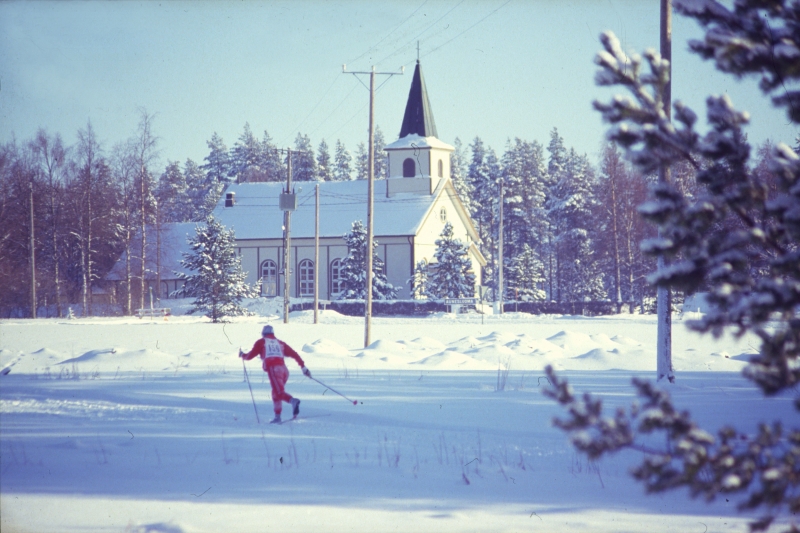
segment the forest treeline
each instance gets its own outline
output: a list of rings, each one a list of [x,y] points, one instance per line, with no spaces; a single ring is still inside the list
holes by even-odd
[[[32,139],[10,141],[0,145],[0,316],[32,316],[33,300],[40,316],[65,316],[70,305],[81,305],[87,314],[94,314],[92,290],[122,255],[142,260],[148,248],[139,236],[146,225],[205,220],[229,182],[285,181],[287,170],[287,152],[276,147],[266,130],[259,139],[247,124],[230,149],[216,132],[207,143],[209,152],[201,163],[192,160],[159,162],[159,142],[152,115],[141,109],[138,127],[129,139],[103,147],[90,122],[78,131],[76,144],[67,147],[60,134],[40,129]],[[612,144],[605,144],[597,165],[568,146],[554,127],[546,144],[517,138],[508,140],[500,155],[477,136],[467,146],[456,138],[451,167],[454,185],[473,218],[481,238],[480,249],[488,261],[481,284],[495,289],[499,238],[499,206],[503,197],[503,224],[505,296],[507,300],[573,302],[609,300],[646,306],[655,293],[645,280],[656,264],[640,251],[640,243],[656,233],[637,213],[655,177],[635,173]],[[336,181],[366,179],[368,172],[367,148],[361,142],[352,154],[339,139],[332,148],[322,139],[315,148],[307,135],[297,134],[292,153],[293,180]],[[124,314],[144,306],[145,282],[142,271],[127,271],[127,289],[118,302]],[[375,136],[375,177],[382,180],[387,174],[384,136],[378,127]],[[696,185],[692,168],[673,168],[673,180],[690,196]],[[761,146],[753,172],[769,173],[765,160],[770,145]]]

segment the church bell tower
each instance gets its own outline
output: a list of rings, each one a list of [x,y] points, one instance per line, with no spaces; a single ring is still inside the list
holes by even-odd
[[[402,193],[423,194],[432,194],[443,180],[450,178],[450,154],[454,151],[454,147],[439,140],[433,115],[420,65],[418,60],[415,69],[399,137],[398,140],[384,147],[388,157],[387,197]]]

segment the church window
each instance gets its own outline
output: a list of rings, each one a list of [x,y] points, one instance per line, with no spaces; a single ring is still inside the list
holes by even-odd
[[[443,162],[440,158],[438,161],[438,177],[443,177],[444,170],[443,169]]]
[[[330,294],[332,298],[341,295],[343,288],[343,280],[341,270],[341,259],[336,258],[330,263]]]
[[[312,261],[304,258],[299,265],[299,297],[306,297],[313,296],[314,292],[314,266]]]
[[[261,295],[268,297],[273,297],[277,295],[277,266],[275,262],[271,260],[265,260],[261,266]]]
[[[440,219],[442,223],[446,223],[447,221],[447,214],[446,207],[442,206],[439,213]]]
[[[403,177],[415,177],[416,173],[416,168],[414,160],[411,158],[406,158],[403,162]]]

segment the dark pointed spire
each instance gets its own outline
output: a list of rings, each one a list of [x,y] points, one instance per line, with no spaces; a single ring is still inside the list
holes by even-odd
[[[422,137],[438,137],[433,115],[419,61],[418,60],[413,77],[399,139],[411,134],[416,134]]]

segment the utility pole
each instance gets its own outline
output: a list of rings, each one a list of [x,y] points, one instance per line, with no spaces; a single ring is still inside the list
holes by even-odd
[[[374,65],[370,71],[352,72],[346,71],[346,65],[343,65],[343,73],[350,73],[356,75],[370,75],[369,87],[370,95],[370,100],[368,144],[368,188],[367,211],[367,236],[366,269],[365,310],[365,337],[364,348],[368,347],[370,343],[371,331],[372,297],[372,282],[373,274],[372,270],[373,256],[373,205],[374,173],[374,111],[375,75],[382,75],[390,76],[403,74],[404,68],[399,72],[376,72]]]
[[[290,286],[291,270],[290,266],[291,256],[291,210],[285,208],[284,213],[284,319],[283,321],[286,325],[289,321],[290,293]],[[288,165],[286,194],[292,194],[292,153],[291,149],[287,149],[287,165]]]
[[[292,189],[292,180],[293,176],[292,165],[292,155],[307,152],[288,149],[278,149],[278,152],[286,152],[287,156],[287,182],[285,192],[280,195],[279,202],[279,208],[284,211],[284,258],[283,262],[284,284],[284,323],[288,323],[289,317],[291,282],[291,214],[297,207],[297,199],[296,195]],[[314,282],[316,285],[316,278]]]
[[[319,183],[317,183],[315,189],[315,249],[314,272],[314,324],[318,323],[319,291],[318,292],[319,268],[319,229],[320,207],[320,194]]]
[[[34,221],[34,204],[33,179],[29,182],[30,196],[29,195],[30,203],[30,256],[31,276],[31,317],[35,319],[37,315],[36,278],[35,255],[35,244]]]
[[[657,381],[661,381],[666,378],[671,384],[675,379],[672,362],[671,313],[671,290],[667,287],[658,286],[657,294]],[[660,52],[663,59],[669,62],[669,79],[664,87],[663,98],[663,106],[667,119],[671,120],[671,41],[672,23],[671,4],[672,0],[661,0],[660,21]],[[670,168],[663,164],[659,169],[659,183],[666,183],[670,181]],[[659,271],[663,271],[666,266],[663,256],[658,256],[657,267]]]
[[[504,292],[504,280],[503,269],[504,237],[503,213],[504,195],[504,183],[502,178],[500,178],[499,183],[499,230],[498,263],[498,272],[499,314],[503,314]]]

